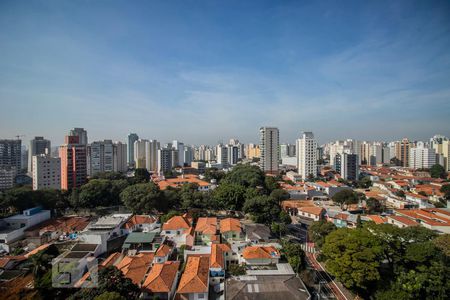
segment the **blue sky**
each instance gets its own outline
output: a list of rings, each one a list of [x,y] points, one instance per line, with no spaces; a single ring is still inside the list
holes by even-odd
[[[446,1],[277,1],[65,1],[2,1],[0,8],[0,138],[11,138],[17,134],[24,134],[27,141],[36,135],[43,135],[51,139],[54,145],[61,143],[66,132],[73,127],[86,127],[91,141],[105,138],[125,141],[128,132],[137,132],[142,138],[155,138],[164,142],[174,139],[197,144],[204,143],[211,144],[234,137],[246,142],[257,142],[259,126],[279,126],[282,142],[293,142],[303,130],[313,131],[320,142],[345,138],[372,140],[388,140],[406,137],[413,139],[427,139],[436,133],[450,135],[450,2]]]

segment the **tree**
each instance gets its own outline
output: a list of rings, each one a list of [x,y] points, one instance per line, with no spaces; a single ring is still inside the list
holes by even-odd
[[[450,184],[446,184],[444,185],[440,188],[440,190],[443,194],[444,192],[444,197],[446,200],[450,200]]]
[[[161,216],[160,219],[160,223],[163,224],[173,217],[176,216],[180,215],[180,213],[176,211],[172,210],[170,211],[166,214]]]
[[[81,186],[79,196],[79,204],[82,207],[89,207],[91,208],[99,206],[108,206],[118,204],[118,199],[114,199],[111,194],[112,186],[110,180],[102,179],[92,179],[87,183]],[[114,204],[114,200],[117,200]]]
[[[121,180],[126,179],[126,177],[123,173],[117,172],[113,172],[109,171],[107,172],[99,172],[95,174],[90,178],[93,179],[99,179],[116,180]]]
[[[361,215],[358,214],[356,222],[356,228],[360,228],[358,229],[362,228],[362,226]]]
[[[137,168],[134,173],[134,182],[137,183],[141,183],[148,182],[150,179],[150,174],[147,169],[143,168]]]
[[[267,191],[270,193],[275,190],[278,189],[279,189],[280,186],[276,178],[272,176],[265,176],[264,184]]]
[[[216,180],[217,183],[220,183],[223,178],[225,177],[226,173],[223,171],[219,170],[216,168],[209,168],[205,170],[205,175],[204,173],[205,178],[204,179],[209,182],[213,179]]]
[[[405,198],[406,196],[404,191],[403,190],[399,190],[395,192],[395,195],[401,198]]]
[[[450,234],[444,234],[437,237],[433,240],[433,242],[437,248],[441,250],[443,254],[449,257],[450,257]]]
[[[370,285],[380,279],[380,274],[379,270],[380,264],[380,257],[382,254],[382,248],[378,240],[367,229],[355,229],[341,228],[332,232],[325,238],[325,242],[322,248],[322,252],[326,258],[326,262],[327,270],[348,288],[367,293]]]
[[[214,200],[220,208],[228,210],[242,210],[246,197],[247,190],[242,185],[231,183],[223,183],[217,187],[213,192],[213,198]]]
[[[447,173],[444,167],[439,164],[434,164],[430,169],[430,176],[433,178],[440,178],[444,179],[447,178]]]
[[[94,300],[125,300],[127,299],[118,293],[116,292],[105,292],[95,297]]]
[[[141,292],[138,286],[133,283],[130,279],[124,276],[122,272],[114,266],[108,266],[99,270],[98,275],[98,287],[94,288],[80,289],[68,299],[75,300],[92,300],[99,296],[100,296],[107,292],[112,293],[116,293],[125,298],[130,300],[133,299],[138,299]]]
[[[323,220],[320,221],[313,222],[309,227],[308,230],[308,235],[310,240],[316,244],[314,245],[318,247],[319,248],[323,247],[322,246],[325,241],[326,236],[338,228],[333,223]]]
[[[271,227],[271,231],[276,234],[277,234],[280,239],[282,235],[286,234],[287,230],[287,228],[286,224],[282,223],[274,222],[272,222]]]
[[[292,267],[295,272],[298,273],[306,266],[305,252],[302,249],[300,244],[293,243],[283,242],[283,251],[287,258],[289,263]]]
[[[229,269],[229,273],[234,276],[238,276],[245,275],[246,273],[246,269],[245,265],[234,264],[230,264]]]
[[[281,205],[281,202],[290,198],[290,196],[288,192],[282,189],[274,189],[270,194],[270,196],[274,199]]]
[[[200,192],[198,189],[198,184],[194,183],[187,183],[189,184],[184,184],[181,188],[179,192],[179,196],[181,201],[181,209],[188,210],[192,208],[201,208],[199,209],[208,208],[212,208],[210,202],[208,198],[209,194],[208,193]]]
[[[369,213],[378,212],[382,212],[383,210],[383,209],[382,205],[378,199],[371,197],[366,200],[366,209],[367,209]]]
[[[279,219],[282,223],[287,225],[292,223],[292,221],[291,217],[286,211],[282,210],[281,210],[279,215]]]
[[[128,187],[120,193],[120,198],[124,205],[135,213],[148,213],[154,211],[154,210],[163,211],[166,209],[166,203],[163,201],[162,194],[159,189],[159,187],[152,182],[148,183],[143,183],[132,185]]]
[[[357,182],[357,186],[360,188],[366,189],[371,187],[372,185],[372,180],[371,182],[370,177],[367,176],[363,178]]]
[[[244,204],[243,209],[245,213],[249,213],[252,217],[253,220],[257,223],[271,224],[272,221],[277,220],[280,212],[280,208],[277,202],[272,198],[266,195],[262,195],[246,200]]]
[[[260,168],[256,166],[252,166],[248,164],[238,164],[228,173],[226,175],[224,179],[226,182],[241,185],[245,187],[265,187],[265,176],[263,172]]]
[[[343,208],[344,205],[355,204],[359,202],[358,196],[353,190],[349,189],[344,189],[344,190],[337,192],[332,198],[333,201],[337,203]]]

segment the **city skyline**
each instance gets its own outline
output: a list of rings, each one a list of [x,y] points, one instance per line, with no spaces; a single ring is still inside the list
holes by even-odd
[[[449,3],[444,1],[430,3],[401,1],[394,3],[383,1],[370,4],[354,2],[342,8],[337,3],[291,2],[276,4],[268,2],[196,3],[135,2],[134,7],[115,0],[106,4],[100,1],[82,5],[68,1],[49,2],[41,1],[1,1],[0,8],[0,97],[2,109],[0,113],[0,136],[7,139],[24,133],[26,141],[43,134],[57,145],[62,143],[66,128],[83,127],[90,131],[92,140],[109,139],[125,141],[127,134],[135,131],[144,137],[165,140],[179,139],[194,144],[212,144],[238,135],[243,142],[258,142],[257,127],[274,125],[280,129],[280,142],[294,142],[302,130],[313,131],[320,143],[347,137],[370,140],[395,140],[407,137],[413,140],[425,140],[436,133],[450,136],[449,65],[450,30]]]

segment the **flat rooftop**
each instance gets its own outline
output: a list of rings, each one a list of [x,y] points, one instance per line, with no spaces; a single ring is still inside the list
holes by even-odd
[[[290,275],[278,275],[276,276],[244,276],[231,278],[226,280],[226,300],[276,300],[280,299],[287,300],[305,300],[309,299],[310,295],[300,278]]]

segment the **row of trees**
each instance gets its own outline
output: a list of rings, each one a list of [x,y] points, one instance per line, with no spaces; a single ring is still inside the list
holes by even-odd
[[[450,234],[438,235],[434,232],[423,227],[414,227],[400,228],[387,224],[376,225],[372,222],[365,223],[361,228],[353,229],[342,228],[338,229],[332,224],[324,222],[319,222],[312,225],[309,229],[309,236],[321,250],[321,257],[326,263],[328,271],[347,287],[362,296],[367,297],[374,294],[376,299],[446,299],[450,291],[450,267],[449,263],[450,255]]]

